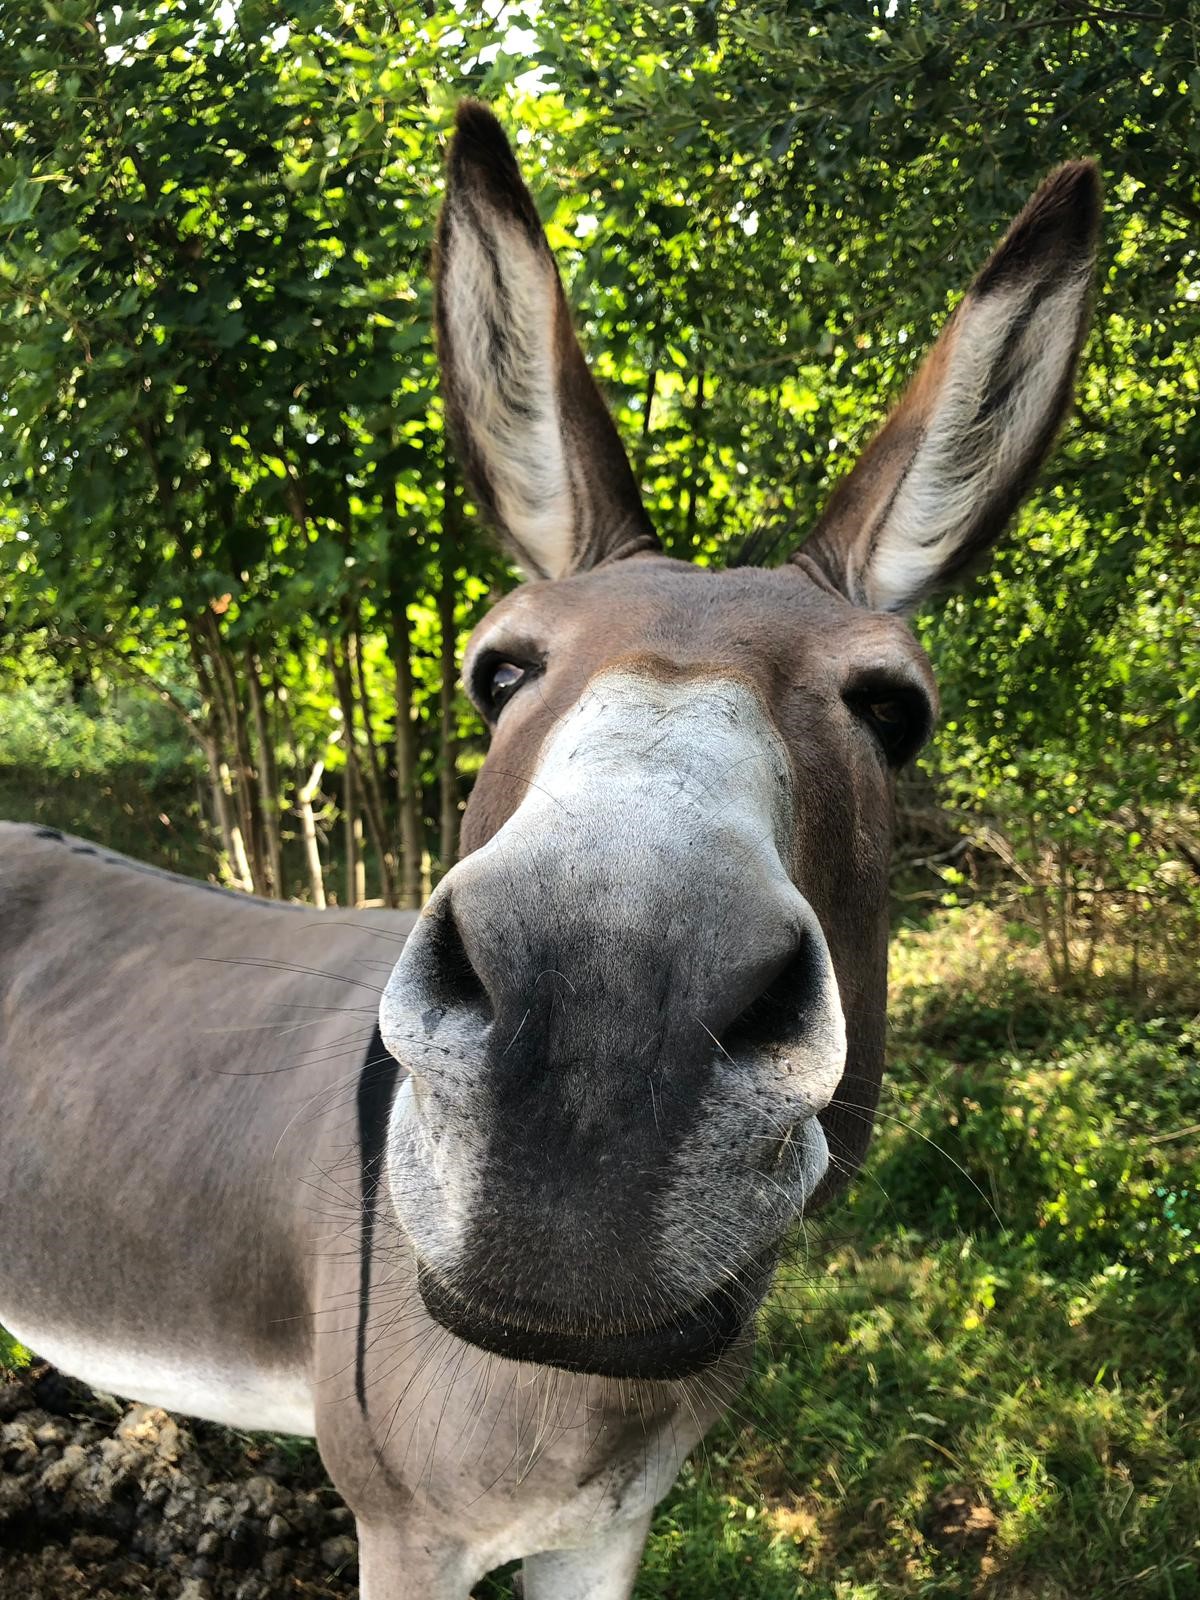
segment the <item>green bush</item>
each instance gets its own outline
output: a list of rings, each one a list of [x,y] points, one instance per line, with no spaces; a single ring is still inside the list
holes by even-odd
[[[0,1326],[0,1371],[7,1369],[19,1369],[29,1364],[31,1357],[30,1352],[9,1335],[4,1328]]]
[[[1200,1024],[1194,1015],[1169,1014],[1140,1019],[1121,1013],[1124,1002],[1102,996],[1068,1001],[1016,972],[1000,985],[976,973],[977,985],[915,990],[899,1008],[870,1184],[861,1187],[855,1209],[861,1225],[916,1227],[928,1234],[1007,1234],[1024,1243],[1045,1266],[1090,1274],[1119,1264],[1140,1276],[1200,1287],[1200,1185],[1195,1178],[1200,1141]]]
[[[86,836],[151,863],[204,878],[213,870],[216,853],[207,847],[199,814],[197,780],[201,771],[194,748],[172,714],[147,693],[103,683],[76,688],[47,661],[40,664],[35,678],[0,692],[0,818],[27,821]]]

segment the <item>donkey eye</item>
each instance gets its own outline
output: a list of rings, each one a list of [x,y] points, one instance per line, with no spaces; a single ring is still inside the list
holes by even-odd
[[[501,655],[488,653],[475,667],[471,682],[472,695],[485,716],[491,719],[497,717],[503,707],[523,685],[535,676],[539,669],[536,664],[511,660]]]
[[[895,693],[881,693],[869,690],[847,696],[847,701],[852,711],[874,736],[889,764],[900,767],[915,755],[928,736],[932,719],[931,709],[924,695],[915,689],[906,689]]]
[[[906,710],[899,701],[894,699],[876,701],[869,704],[867,710],[873,721],[889,726],[898,726],[904,724],[906,717]]]
[[[489,697],[493,706],[497,707],[517,689],[527,676],[527,669],[514,663],[505,661],[497,664],[491,669],[489,684]]]

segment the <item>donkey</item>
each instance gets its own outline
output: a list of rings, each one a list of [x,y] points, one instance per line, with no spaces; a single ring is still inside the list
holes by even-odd
[[[903,615],[984,556],[1025,494],[1066,410],[1086,320],[1100,193],[1094,165],[1070,162],[1048,177],[974,281],[899,405],[790,562],[775,570],[705,571],[662,554],[617,433],[583,358],[549,248],[503,132],[486,108],[459,108],[436,249],[438,339],[446,407],[475,499],[531,581],[493,606],[466,650],[465,682],[493,737],[463,822],[463,854],[418,917],[284,908],[192,884],[41,830],[5,826],[0,857],[0,1321],[42,1355],[95,1386],[235,1426],[312,1435],[356,1518],[365,1600],[461,1600],[491,1567],[522,1557],[528,1600],[620,1600],[630,1593],[653,1508],[745,1378],[756,1315],[789,1227],[828,1198],[862,1160],[882,1074],[887,886],[894,775],[927,737],[937,708],[933,674]]]

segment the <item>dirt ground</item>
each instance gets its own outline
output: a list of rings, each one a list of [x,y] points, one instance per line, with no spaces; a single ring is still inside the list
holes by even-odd
[[[357,1595],[357,1555],[352,1518],[324,1476],[314,1449],[240,1437],[202,1423],[184,1423],[157,1409],[113,1403],[42,1365],[0,1385],[0,1600],[317,1600],[344,1600]]]

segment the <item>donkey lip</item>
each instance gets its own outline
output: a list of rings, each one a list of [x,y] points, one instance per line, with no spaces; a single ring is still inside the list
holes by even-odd
[[[618,1332],[551,1328],[542,1312],[535,1322],[528,1309],[512,1298],[484,1301],[476,1290],[468,1298],[449,1286],[426,1263],[418,1263],[418,1288],[427,1311],[434,1320],[458,1337],[490,1353],[511,1359],[604,1377],[668,1380],[684,1378],[714,1364],[742,1336],[761,1295],[761,1273],[751,1268],[732,1284],[716,1289],[705,1301],[654,1327]]]

